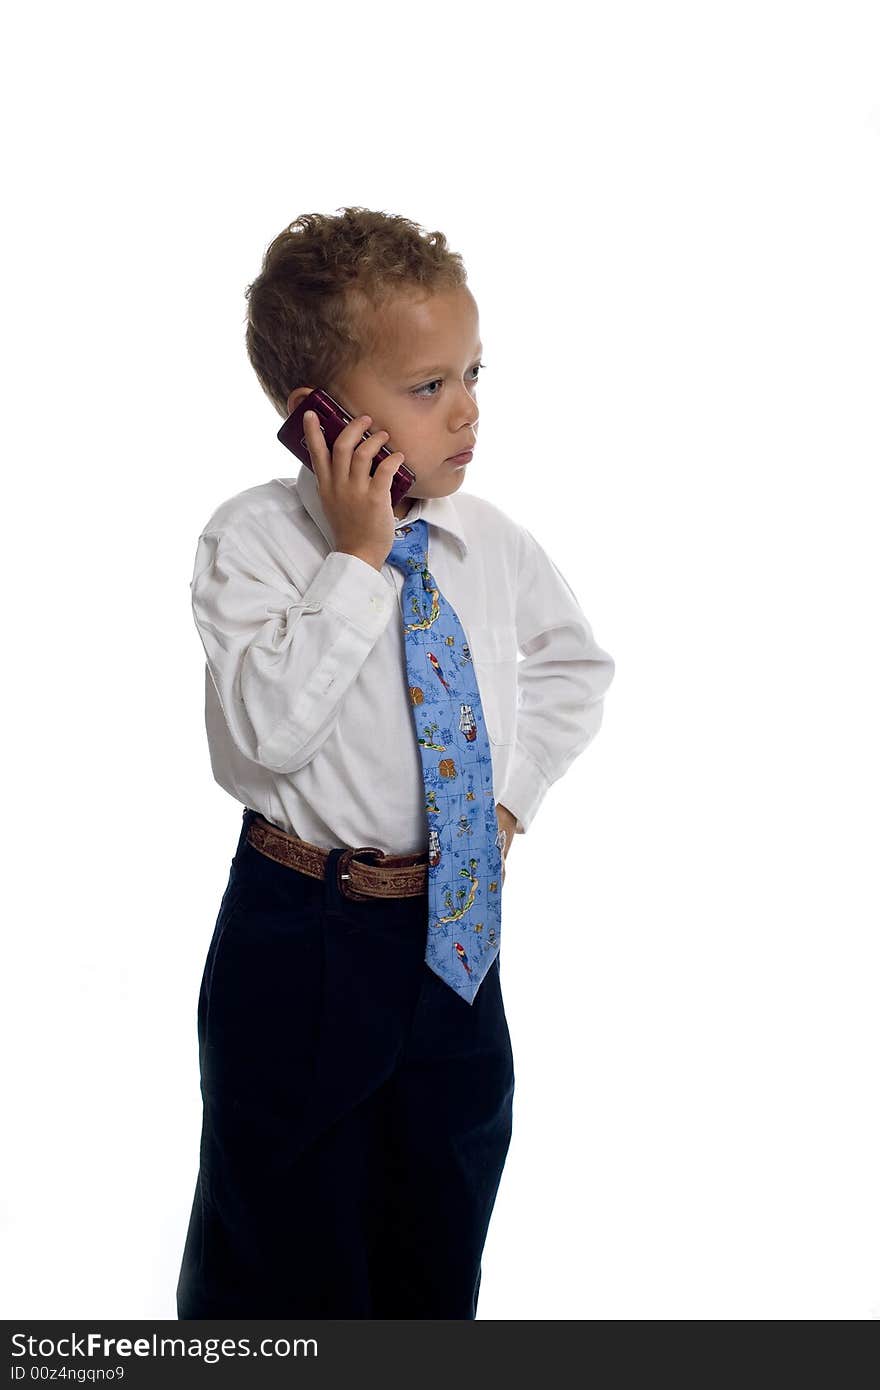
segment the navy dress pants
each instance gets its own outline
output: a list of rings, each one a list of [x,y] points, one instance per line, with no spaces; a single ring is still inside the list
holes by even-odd
[[[341,895],[335,878],[339,850],[332,851],[323,882],[268,858],[245,841],[254,812],[248,808],[206,959],[198,1003],[198,1041],[203,1112],[199,1171],[177,1288],[178,1318],[475,1318],[485,1238],[511,1137],[514,1078],[511,1044],[500,988],[499,954],[470,1006],[426,965],[427,891],[418,897],[353,901]]]

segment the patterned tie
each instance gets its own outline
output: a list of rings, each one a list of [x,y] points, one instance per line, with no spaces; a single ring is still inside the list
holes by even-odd
[[[404,571],[402,594],[407,674],[424,777],[428,831],[428,883],[429,913],[426,958],[427,965],[470,1005],[499,951],[501,923],[502,855],[499,847],[490,746],[483,722],[481,700],[465,632],[455,610],[441,594],[428,568],[428,526],[424,518],[398,527],[387,562]]]

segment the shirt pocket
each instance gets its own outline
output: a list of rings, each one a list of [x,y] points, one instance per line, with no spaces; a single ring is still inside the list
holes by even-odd
[[[501,746],[515,741],[517,708],[517,671],[518,649],[516,629],[513,624],[471,624],[467,630],[469,647],[479,688],[485,728],[491,742]]]

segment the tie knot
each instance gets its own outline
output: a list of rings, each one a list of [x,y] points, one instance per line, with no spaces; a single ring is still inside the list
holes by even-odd
[[[399,568],[407,575],[414,568],[422,569],[427,563],[428,535],[427,521],[419,519],[412,523],[403,522],[396,530],[394,541],[386,562]]]

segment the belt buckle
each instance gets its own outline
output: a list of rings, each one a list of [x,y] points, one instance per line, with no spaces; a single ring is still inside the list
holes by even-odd
[[[337,868],[337,876],[339,889],[344,896],[354,901],[365,901],[377,895],[363,893],[350,886],[351,874],[347,871],[352,860],[363,854],[372,854],[384,858],[385,851],[377,847],[349,847],[344,850],[338,861]]]

